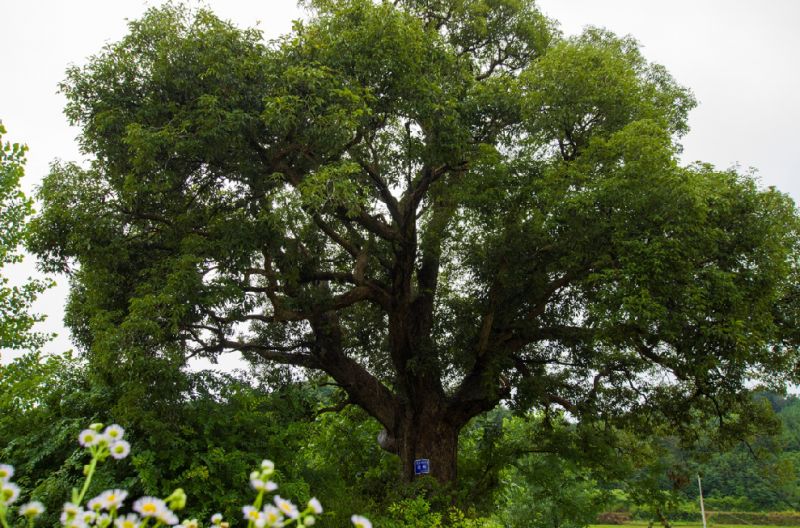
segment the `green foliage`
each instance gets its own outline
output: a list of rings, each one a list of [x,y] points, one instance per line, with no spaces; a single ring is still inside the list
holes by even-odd
[[[207,523],[187,518],[181,522],[175,512],[185,510],[188,498],[183,488],[177,487],[163,499],[152,496],[145,496],[126,504],[128,490],[114,489],[106,490],[92,498],[87,495],[98,467],[110,458],[121,460],[130,455],[130,446],[124,428],[117,424],[92,423],[78,435],[78,442],[83,448],[83,460],[88,454],[90,460],[83,467],[83,478],[80,487],[73,487],[70,495],[61,512],[60,524],[65,527],[84,526],[145,528],[153,518],[156,526],[212,526],[216,528],[228,528],[229,522],[223,522],[223,515],[217,511]],[[278,486],[271,478],[275,475],[274,462],[265,458],[249,476],[249,483],[256,497],[241,509],[249,528],[254,528],[260,525],[305,527],[313,525],[317,519],[313,516],[324,513],[319,499],[313,498],[299,507],[289,500],[274,493]],[[26,523],[28,528],[34,528],[35,521],[46,509],[40,501],[31,501],[13,510],[11,505],[18,500],[20,488],[11,480],[15,473],[14,466],[3,464],[0,468],[0,525],[9,528],[9,513],[14,512],[19,518],[19,524]],[[357,528],[371,525],[368,520],[354,515],[352,521]],[[216,504],[207,503],[202,506],[213,511]]]
[[[718,524],[749,525],[782,526],[797,526],[800,522],[800,515],[795,511],[781,512],[758,513],[750,512],[717,512],[709,516],[709,521]]]
[[[83,364],[69,357],[52,357],[44,361],[32,353],[0,368],[0,459],[17,467],[17,479],[24,492],[45,503],[48,512],[46,522],[55,523],[64,500],[82,478],[85,460],[75,441],[88,420],[109,422],[116,419],[125,424],[134,454],[129,460],[101,466],[94,477],[89,495],[114,487],[124,487],[136,495],[165,496],[177,487],[182,487],[192,499],[186,514],[204,518],[219,510],[229,518],[238,518],[247,499],[249,473],[266,455],[279,462],[280,470],[276,478],[288,494],[309,500],[309,484],[303,481],[305,464],[297,459],[297,452],[309,434],[313,411],[309,392],[290,389],[270,394],[252,387],[243,380],[209,373],[175,376],[176,385],[161,387],[160,396],[140,399],[137,405],[118,405],[124,393],[135,386],[110,387],[95,379]],[[179,391],[172,400],[163,396],[174,390]]]
[[[439,457],[432,466],[440,483],[455,478],[457,433],[471,420],[505,401],[517,411],[542,413],[532,437],[567,440],[551,459],[530,460],[505,477],[535,488],[526,473],[560,474],[584,502],[554,502],[549,512],[573,509],[578,523],[597,501],[578,474],[588,453],[601,458],[620,442],[640,456],[655,448],[629,431],[698,441],[697,425],[718,417],[718,439],[744,439],[770,420],[744,388],[754,381],[776,389],[798,375],[798,217],[792,200],[775,189],[762,189],[752,175],[702,165],[680,166],[678,155],[693,97],[660,66],[646,62],[635,41],[592,28],[565,40],[529,0],[459,0],[433,1],[309,0],[310,17],[281,39],[265,44],[256,30],[241,30],[207,12],[173,5],[148,10],[124,38],[69,72],[62,86],[71,122],[81,127],[81,146],[94,159],[90,165],[56,164],[40,189],[43,211],[35,220],[30,246],[48,270],[75,269],[66,320],[104,385],[120,389],[113,410],[140,430],[186,442],[170,428],[191,383],[179,373],[188,356],[217,357],[228,350],[305,370],[287,371],[308,379],[322,373],[379,423],[407,481],[415,458]],[[499,464],[484,473],[465,468],[465,478],[488,490],[505,476]],[[492,437],[467,441],[474,455],[496,451]],[[179,466],[200,483],[205,472],[177,455]],[[642,475],[642,488],[659,491],[658,478]],[[646,500],[662,503],[672,499],[657,492]],[[365,471],[362,484],[382,479]],[[564,412],[577,422],[574,429],[564,424]]]
[[[475,518],[466,516],[462,511],[454,507],[442,512],[432,510],[430,503],[422,497],[416,497],[399,501],[389,505],[383,517],[373,517],[375,525],[385,526],[389,528],[438,528],[442,527],[465,528],[498,528],[503,525],[488,517]]]
[[[296,461],[298,474],[306,481],[313,484],[313,488],[320,497],[337,506],[330,514],[331,523],[343,525],[349,521],[349,511],[373,512],[385,506],[397,492],[396,487],[397,461],[386,452],[380,449],[375,440],[380,430],[379,426],[362,411],[354,408],[349,408],[339,413],[327,412],[319,415],[301,443]]]
[[[308,383],[276,385],[270,390],[238,378],[205,372],[189,375],[172,372],[173,383],[146,398],[131,380],[119,388],[103,384],[84,364],[68,356],[46,358],[32,353],[0,368],[0,460],[14,464],[23,493],[44,502],[48,509],[46,522],[55,523],[64,498],[80,482],[85,458],[74,442],[87,420],[108,422],[122,417],[134,449],[131,459],[99,467],[88,495],[113,487],[125,487],[135,494],[165,495],[180,485],[190,497],[186,514],[203,518],[220,509],[229,518],[238,518],[245,500],[249,470],[267,455],[277,461],[280,490],[302,502],[310,499],[312,491],[327,507],[320,521],[332,526],[347,526],[351,512],[363,512],[382,526],[582,526],[602,511],[623,509],[639,520],[695,520],[700,517],[696,494],[696,472],[703,474],[707,510],[735,512],[786,509],[797,496],[796,398],[758,397],[759,402],[772,401],[785,425],[782,438],[755,437],[751,442],[752,452],[744,445],[718,454],[718,441],[708,438],[693,451],[682,448],[675,437],[648,438],[535,413],[516,415],[501,407],[473,421],[460,437],[460,486],[441,496],[425,481],[415,490],[397,486],[397,459],[375,445],[380,427],[361,409],[350,406],[340,413],[319,412],[332,403],[331,390]],[[128,391],[140,399],[139,405],[121,404]]]
[[[6,134],[6,130],[0,121],[0,273],[6,265],[22,262],[23,256],[17,251],[26,236],[26,221],[33,214],[32,201],[24,195],[20,189],[20,181],[24,174],[26,146],[16,143],[4,142],[2,137]],[[9,279],[0,275],[0,349],[27,349],[40,347],[51,336],[31,331],[32,326],[44,317],[29,313],[32,303],[40,293],[50,286],[50,281],[29,279],[25,284],[9,286]]]
[[[533,414],[516,416],[507,411],[495,410],[487,418],[494,421],[496,428],[488,427],[481,419],[472,424],[469,431],[482,437],[478,443],[493,444],[491,449],[481,448],[478,452],[477,460],[471,461],[472,468],[462,472],[465,490],[470,490],[464,501],[468,504],[475,504],[479,511],[490,512],[494,518],[504,526],[539,526],[543,527],[582,526],[591,523],[608,502],[607,486],[617,478],[628,474],[633,463],[633,453],[623,455],[612,447],[624,445],[629,451],[634,448],[619,432],[572,423],[561,416],[546,416]],[[472,449],[462,448],[465,458],[470,456]],[[474,481],[476,471],[481,478]]]

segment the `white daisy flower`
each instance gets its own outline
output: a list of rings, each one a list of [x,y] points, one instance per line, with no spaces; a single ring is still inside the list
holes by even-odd
[[[274,498],[274,502],[278,509],[286,516],[292,519],[296,519],[299,515],[299,512],[297,508],[290,500],[284,499],[277,494]]]
[[[186,528],[199,528],[199,522],[195,519],[184,519],[181,524]]]
[[[19,496],[20,488],[16,484],[9,482],[0,482],[0,503],[7,505],[11,504],[16,501]]]
[[[88,526],[81,518],[75,518],[77,519],[72,519],[68,521],[62,521],[62,525],[66,528],[88,528]]]
[[[95,526],[102,528],[106,528],[111,525],[112,520],[111,516],[107,513],[102,513],[97,516],[95,522]]]
[[[68,516],[76,517],[82,512],[82,508],[75,504],[71,502],[66,502],[63,506],[62,513]]]
[[[83,523],[82,517],[84,512],[83,508],[78,506],[73,503],[68,502],[64,504],[64,506],[60,518],[61,523],[66,526],[68,523],[75,522]]]
[[[314,513],[319,515],[323,512],[323,508],[320,502],[316,497],[312,497],[308,502],[308,506]]]
[[[13,477],[14,473],[14,467],[10,465],[6,464],[0,464],[0,482],[4,482],[9,480]]]
[[[166,505],[163,500],[155,497],[146,496],[138,499],[133,505],[133,510],[140,514],[143,517],[156,517],[158,516],[167,509]]]
[[[271,527],[278,526],[283,520],[283,516],[280,511],[276,507],[269,505],[264,507],[263,513],[263,517],[267,526]]]
[[[113,458],[118,460],[123,459],[130,453],[130,445],[127,441],[123,440],[118,440],[113,442],[110,446],[110,453]]]
[[[114,441],[122,440],[125,431],[122,427],[117,424],[111,424],[104,430],[104,434],[106,435]]]
[[[84,510],[78,518],[84,523],[88,525],[93,523],[98,515],[94,511],[88,510]]]
[[[140,521],[139,517],[136,514],[130,513],[125,516],[122,516],[116,519],[114,523],[116,528],[137,528]]]
[[[102,508],[102,501],[100,496],[98,496],[91,499],[87,502],[87,507],[89,510],[98,511]]]
[[[177,515],[168,508],[166,508],[160,512],[156,515],[156,519],[162,523],[168,525],[173,525],[178,524],[179,521]]]
[[[45,507],[41,502],[37,501],[32,501],[27,503],[23,504],[19,507],[19,515],[30,518],[34,518],[40,515],[45,511]]]
[[[218,525],[222,523],[223,517],[221,513],[215,513],[211,518],[211,523],[215,525]]]
[[[81,446],[86,447],[90,447],[95,445],[99,442],[101,435],[97,432],[91,429],[84,429],[79,435],[78,440]]]
[[[96,444],[96,445],[106,447],[110,446],[114,442],[112,438],[103,432],[102,434],[99,434]]]
[[[253,489],[257,491],[261,491],[270,492],[276,490],[278,487],[276,483],[272,481],[268,480],[264,480],[260,478],[251,478],[250,482]]]
[[[372,528],[371,522],[365,517],[358,515],[352,515],[351,520],[355,528]]]
[[[97,498],[99,499],[102,509],[107,510],[118,509],[126,498],[128,494],[127,490],[115,489],[107,490],[101,493]]]
[[[262,516],[259,510],[252,506],[249,505],[242,508],[243,516],[245,520],[250,521],[256,523],[260,520]]]

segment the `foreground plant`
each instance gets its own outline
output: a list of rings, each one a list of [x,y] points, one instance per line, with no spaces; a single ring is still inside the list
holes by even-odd
[[[201,528],[201,523],[196,519],[185,519],[181,521],[176,513],[185,507],[187,498],[182,488],[177,488],[165,499],[149,496],[141,497],[133,502],[128,513],[121,512],[129,491],[120,489],[107,490],[83,503],[98,465],[110,457],[118,460],[126,458],[130,452],[130,445],[124,438],[124,429],[116,423],[103,428],[103,424],[96,423],[79,433],[78,441],[91,455],[91,461],[84,466],[85,480],[80,490],[73,488],[70,501],[64,504],[60,518],[61,525],[67,528],[158,528],[162,526],[171,526],[177,528]],[[275,471],[273,461],[264,459],[259,469],[250,474],[250,486],[257,492],[253,503],[242,507],[243,518],[247,523],[247,528],[286,527],[293,524],[298,527],[313,526],[316,522],[316,516],[324,513],[319,499],[311,498],[302,510],[291,501],[275,493],[269,501],[266,495],[277,491],[278,485],[270,479]],[[3,528],[10,528],[8,518],[12,505],[19,498],[20,488],[10,480],[14,474],[13,466],[0,463],[0,523]],[[46,510],[39,501],[31,501],[20,506],[17,511],[18,515],[27,519],[28,527],[32,528],[36,518]],[[208,526],[212,528],[229,528],[230,523],[224,521],[221,513],[215,513],[210,519]],[[356,528],[372,528],[370,520],[354,514],[351,519]]]

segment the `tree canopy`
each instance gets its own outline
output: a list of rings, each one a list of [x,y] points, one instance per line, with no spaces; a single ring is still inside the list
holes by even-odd
[[[32,202],[20,189],[20,181],[24,174],[26,146],[18,143],[2,142],[6,129],[0,121],[0,272],[6,266],[20,263],[23,257],[18,250],[26,234],[26,222],[33,213]],[[8,277],[0,276],[0,350],[7,349],[38,348],[47,339],[46,335],[32,331],[33,325],[42,318],[30,312],[32,304],[38,295],[48,287],[49,282],[40,280],[29,280],[21,284],[10,285]]]
[[[384,427],[381,446],[400,455],[405,477],[412,478],[415,458],[430,458],[432,474],[445,483],[455,478],[458,433],[469,420],[504,401],[521,409],[539,409],[598,426],[669,423],[678,432],[701,412],[717,413],[724,427],[729,410],[750,400],[740,397],[747,382],[778,386],[795,375],[797,337],[797,213],[791,199],[775,189],[761,189],[753,175],[679,163],[680,143],[694,99],[663,67],[646,62],[635,41],[595,28],[566,39],[530,0],[310,0],[311,17],[283,38],[265,44],[259,31],[239,29],[206,11],[173,6],[149,10],[120,42],[108,45],[84,66],[71,68],[63,85],[69,118],[82,129],[80,141],[92,164],[56,163],[40,189],[43,211],[36,219],[31,246],[46,268],[73,274],[67,324],[92,360],[112,372],[143,357],[215,357],[226,352],[325,374]]]

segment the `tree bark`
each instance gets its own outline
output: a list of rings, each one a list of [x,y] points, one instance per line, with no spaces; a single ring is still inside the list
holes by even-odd
[[[453,424],[439,412],[407,412],[402,415],[398,428],[398,434],[396,438],[397,453],[401,460],[403,481],[410,482],[421,476],[415,474],[415,461],[421,459],[427,459],[429,463],[429,475],[442,484],[454,483],[457,476],[457,460],[459,427]]]

